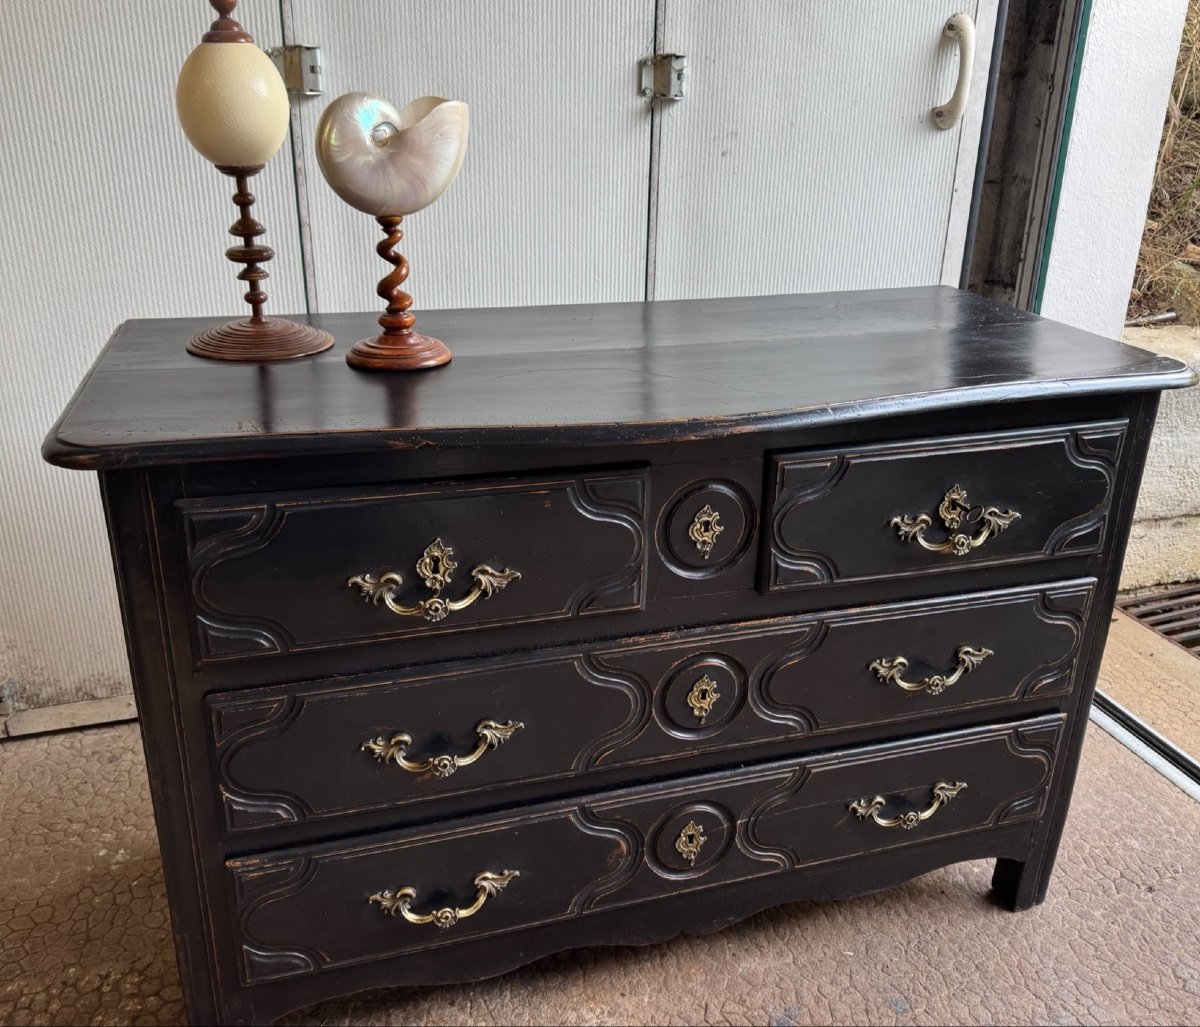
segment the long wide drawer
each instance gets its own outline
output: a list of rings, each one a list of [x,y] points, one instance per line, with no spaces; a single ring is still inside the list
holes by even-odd
[[[1071,688],[1095,581],[1083,579],[1049,585],[850,610],[555,650],[531,656],[462,661],[398,674],[218,694],[209,700],[218,783],[228,830],[243,831],[402,806],[469,791],[483,806],[505,787],[708,753],[770,742],[915,720],[968,708],[1024,703],[1053,703]]]
[[[398,956],[573,918],[648,900],[816,866],[867,852],[910,846],[1039,817],[1051,782],[1065,716],[1051,717],[773,763],[749,770],[702,776],[385,835],[233,860],[226,864],[243,980],[251,984]]]
[[[970,566],[1099,553],[1106,539],[1116,469],[1127,428],[1125,420],[779,454],[770,459],[770,495],[761,588],[772,591],[935,573]]]
[[[328,489],[241,498],[188,500],[178,503],[186,535],[190,588],[189,602],[199,663],[276,653],[308,651],[350,644],[640,609],[644,601],[646,551],[646,469],[367,489]]]

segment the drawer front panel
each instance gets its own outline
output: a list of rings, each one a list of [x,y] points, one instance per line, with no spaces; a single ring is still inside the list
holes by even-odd
[[[1065,718],[1059,716],[769,764],[751,771],[689,777],[673,782],[377,837],[230,861],[231,897],[244,981],[250,984],[418,952],[680,893],[781,873],[855,856],[1038,818],[1043,810]]]
[[[646,546],[646,470],[630,472],[367,490],[314,491],[245,499],[180,501],[186,533],[196,645],[200,663],[400,638],[640,609],[644,601]]]
[[[877,724],[897,723],[973,707],[1022,702],[1054,703],[1072,684],[1095,580],[1080,581],[763,622],[752,625],[553,651],[535,657],[464,661],[398,677],[272,688],[215,696],[209,705],[226,827],[237,832],[413,804],[469,792],[485,803],[493,792],[521,783],[559,779],[792,738],[797,739]]]
[[[840,582],[882,579],[934,573],[974,565],[1093,554],[1101,550],[1106,539],[1113,486],[1128,423],[1123,421],[775,455],[770,462],[772,494],[761,585],[767,591],[805,588]]]

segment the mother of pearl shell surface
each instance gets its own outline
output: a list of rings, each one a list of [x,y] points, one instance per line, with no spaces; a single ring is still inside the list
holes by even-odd
[[[319,165],[330,186],[349,205],[374,216],[411,214],[435,202],[454,180],[465,157],[469,128],[468,104],[431,96],[415,99],[399,111],[385,99],[365,93],[350,93],[337,98],[324,111],[317,127],[316,150]]]

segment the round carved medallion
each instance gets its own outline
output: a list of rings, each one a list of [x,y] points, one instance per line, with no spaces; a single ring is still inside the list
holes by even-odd
[[[750,543],[755,519],[753,503],[741,487],[725,480],[689,484],[669,502],[659,532],[659,549],[667,565],[676,573],[686,577],[699,578],[708,577],[725,571],[744,555]]]
[[[648,849],[651,866],[658,872],[667,876],[697,876],[706,872],[724,857],[734,839],[735,827],[729,811],[719,804],[707,802],[697,802],[674,808],[662,819],[652,833]]]
[[[741,708],[746,692],[746,672],[739,662],[731,657],[716,652],[696,655],[673,667],[659,692],[658,715],[664,729],[678,737],[703,737],[720,731]]]

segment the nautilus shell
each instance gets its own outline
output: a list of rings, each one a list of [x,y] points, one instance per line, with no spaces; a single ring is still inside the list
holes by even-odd
[[[418,98],[399,110],[382,98],[363,93],[350,93],[337,98],[326,108],[318,124],[316,148],[319,165],[330,186],[345,202],[364,212],[377,216],[412,214],[437,200],[456,178],[465,156],[469,127],[468,105],[432,96]]]

